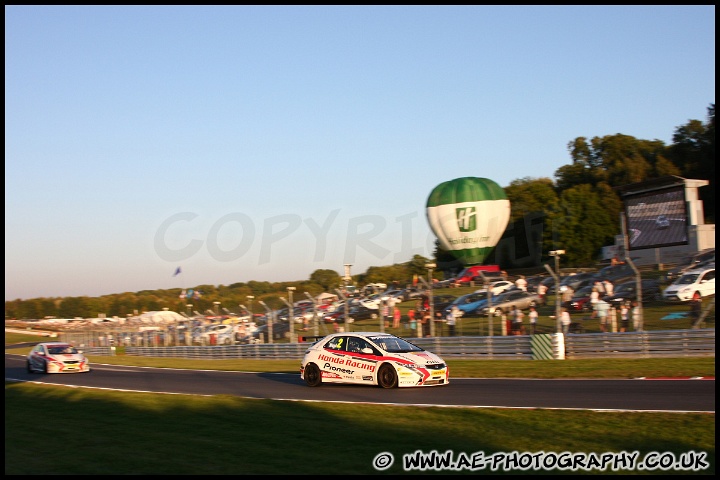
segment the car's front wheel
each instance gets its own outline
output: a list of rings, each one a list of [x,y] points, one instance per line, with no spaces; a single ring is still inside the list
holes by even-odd
[[[34,370],[31,365],[30,361],[27,361],[26,366],[27,364],[27,372],[30,373],[34,373]]]
[[[397,387],[398,383],[398,378],[396,370],[392,366],[388,364],[384,364],[380,369],[378,373],[378,383],[381,387],[386,389],[393,388]]]
[[[321,371],[317,365],[313,363],[310,363],[306,365],[304,372],[304,378],[307,385],[311,387],[316,387],[321,385],[322,383]]]

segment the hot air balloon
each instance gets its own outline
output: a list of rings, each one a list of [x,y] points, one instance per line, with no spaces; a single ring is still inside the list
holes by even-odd
[[[463,177],[441,183],[433,189],[427,201],[426,212],[429,224],[439,241],[441,247],[451,253],[465,265],[481,264],[492,251],[504,233],[510,217],[510,203],[503,189],[495,182],[487,178],[471,177]]]

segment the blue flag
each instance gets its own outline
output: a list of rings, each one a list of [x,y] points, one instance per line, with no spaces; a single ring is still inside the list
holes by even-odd
[[[173,276],[176,276],[180,274],[181,272],[181,267],[177,267],[177,268],[174,273]]]

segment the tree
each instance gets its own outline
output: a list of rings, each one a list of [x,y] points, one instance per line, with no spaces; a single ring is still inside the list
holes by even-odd
[[[561,193],[558,211],[554,213],[551,225],[552,241],[552,249],[566,249],[566,263],[572,265],[591,265],[595,263],[602,246],[613,243],[615,234],[618,230],[617,216],[612,207],[608,208],[604,197],[608,194],[606,187],[595,189],[588,185],[580,185],[567,190]]]
[[[319,285],[326,291],[333,291],[333,289],[338,287],[341,283],[341,277],[336,271],[328,269],[318,269],[313,272],[310,276],[310,281]]]

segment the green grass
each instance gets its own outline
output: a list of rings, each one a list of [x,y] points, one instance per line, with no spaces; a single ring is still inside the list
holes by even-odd
[[[402,456],[416,451],[465,453],[528,452],[616,453],[621,452],[671,452],[677,456],[690,451],[707,453],[708,468],[701,471],[580,471],[576,473],[641,474],[711,474],[715,472],[715,414],[640,413],[387,406],[257,400],[226,396],[165,395],[106,391],[6,382],[5,405],[5,474],[64,474],[86,475],[161,474],[186,475],[233,474],[413,474],[434,472],[404,471],[401,464]],[[448,361],[453,377],[598,378],[629,378],[641,376],[715,376],[714,358],[671,358],[667,359],[609,359],[524,361],[464,360]],[[120,356],[91,358],[91,362],[183,368],[204,368],[230,370],[298,372],[298,360],[195,360]],[[372,466],[373,458],[383,451],[395,455],[395,465],[379,473]],[[6,344],[22,341],[40,341],[41,337],[6,334]],[[544,471],[505,469],[495,472],[485,470],[480,473],[548,474]],[[441,473],[478,474],[468,470],[437,472]],[[28,347],[6,350],[26,355]],[[572,474],[570,470],[552,472]]]
[[[162,474],[183,475],[240,474],[302,474],[329,475],[374,474],[372,459],[381,452],[393,453],[396,463],[382,474],[423,473],[402,471],[402,454],[451,450],[455,453],[540,452],[604,453],[609,452],[671,452],[677,456],[689,451],[706,452],[709,465],[701,474],[715,474],[715,414],[635,413],[385,406],[254,400],[225,396],[210,397],[101,391],[22,383],[5,384],[5,474],[88,475]],[[511,469],[495,473],[549,473]],[[612,473],[681,473],[676,471],[631,472],[626,470]],[[577,473],[602,473],[598,470]],[[465,470],[457,473],[478,473]]]

